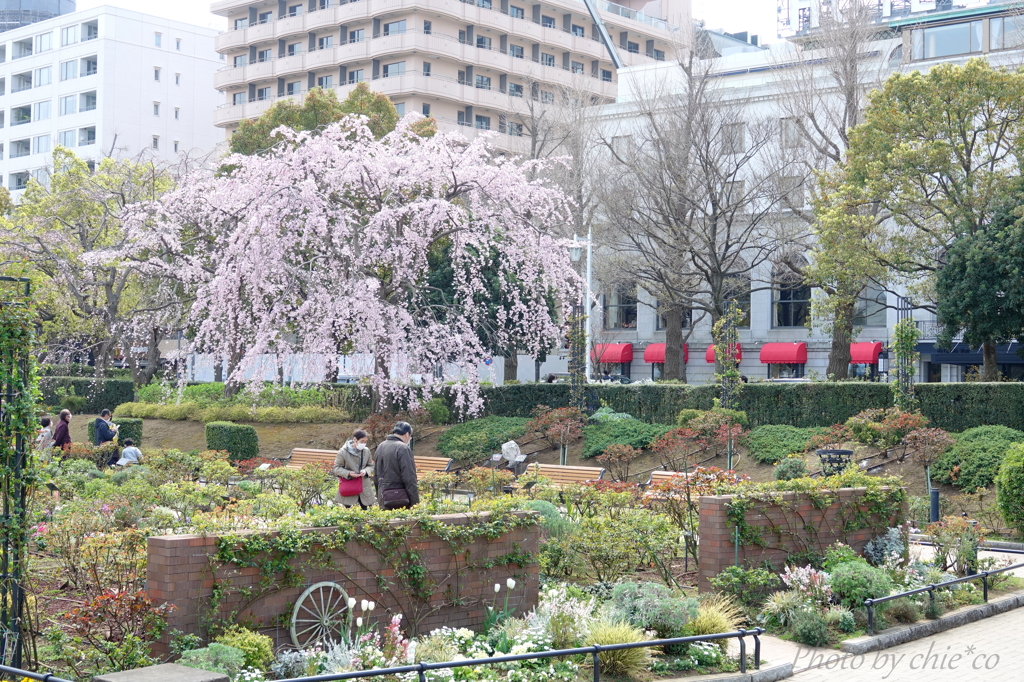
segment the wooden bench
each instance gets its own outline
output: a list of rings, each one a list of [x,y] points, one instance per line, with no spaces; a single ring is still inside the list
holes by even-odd
[[[291,455],[286,461],[286,468],[300,468],[311,463],[325,463],[332,467],[338,451],[306,448],[297,448],[292,450]],[[452,459],[440,457],[414,457],[418,478],[433,472],[446,472],[450,471],[453,463]]]
[[[644,497],[650,499],[665,499],[669,497],[663,493],[651,490],[652,485],[653,487],[671,480],[677,477],[689,477],[693,475],[677,471],[655,471],[651,473],[649,480],[643,486],[646,491]]]
[[[532,463],[526,467],[526,474],[536,474],[548,479],[554,486],[568,486],[593,481],[602,480],[605,473],[605,468]]]

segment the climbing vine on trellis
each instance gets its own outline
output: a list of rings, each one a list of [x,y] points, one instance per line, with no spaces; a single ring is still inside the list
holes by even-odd
[[[302,586],[306,581],[304,572],[309,569],[337,571],[339,580],[360,590],[359,583],[335,559],[334,552],[342,552],[353,541],[373,552],[360,555],[345,554],[363,570],[374,571],[379,589],[405,617],[414,632],[424,619],[445,605],[468,605],[462,596],[461,579],[467,572],[504,566],[522,569],[535,562],[534,555],[518,546],[499,556],[476,555],[473,550],[476,541],[495,539],[520,528],[535,525],[538,518],[533,514],[498,508],[485,513],[471,514],[468,523],[447,523],[420,511],[384,512],[380,510],[334,509],[324,511],[318,520],[320,525],[337,527],[331,531],[285,529],[274,534],[227,535],[217,539],[217,552],[210,558],[210,569],[215,577],[224,567],[258,568],[258,581],[253,587],[235,587],[227,580],[215,580],[207,611],[203,616],[203,625],[211,635],[237,623],[241,614],[262,599],[281,590]],[[419,545],[434,538],[440,538],[450,549],[450,562],[443,576],[432,573]],[[232,594],[239,594],[242,602],[225,613],[223,606]],[[443,603],[434,601],[437,591],[446,583]],[[389,576],[375,570],[378,565],[390,567]]]
[[[732,536],[741,546],[750,545],[804,557],[822,556],[825,548],[819,545],[820,524],[824,524],[829,536],[840,537],[868,528],[876,535],[905,521],[907,496],[900,477],[873,477],[853,470],[836,476],[821,478],[806,478],[762,484],[743,484],[730,493],[732,500],[727,506],[727,518],[732,529]],[[747,519],[753,513],[775,507],[782,509],[784,519],[780,524],[768,517],[767,525],[754,525]],[[839,489],[862,488],[862,492],[852,496],[840,496]],[[834,519],[830,521],[824,512],[838,502]],[[801,508],[809,503],[814,514],[813,522]]]

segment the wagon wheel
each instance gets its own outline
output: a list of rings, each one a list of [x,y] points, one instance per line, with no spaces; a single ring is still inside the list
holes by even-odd
[[[331,582],[321,582],[308,587],[296,601],[291,617],[290,635],[292,642],[297,648],[302,649],[321,643],[341,642],[349,624],[350,614],[347,606],[348,595],[339,584]]]

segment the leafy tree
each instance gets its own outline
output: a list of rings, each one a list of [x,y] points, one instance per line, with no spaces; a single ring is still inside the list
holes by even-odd
[[[283,126],[296,131],[317,131],[341,120],[348,115],[355,114],[367,117],[366,124],[377,139],[394,130],[399,118],[396,108],[386,95],[372,91],[366,83],[360,82],[344,101],[339,101],[334,91],[317,88],[312,89],[300,103],[290,100],[279,100],[257,119],[243,121],[230,139],[230,152],[249,155],[267,151],[284,139],[281,134],[273,132]],[[417,124],[416,131],[423,136],[433,135],[437,127],[430,118]]]
[[[992,222],[973,233],[960,237],[947,252],[944,266],[939,270],[936,280],[938,321],[944,326],[938,340],[941,346],[950,347],[954,336],[963,331],[965,343],[973,347],[982,346],[986,364],[996,364],[996,345],[1024,336],[1024,223],[1018,216],[1021,196],[1018,191],[996,215]]]

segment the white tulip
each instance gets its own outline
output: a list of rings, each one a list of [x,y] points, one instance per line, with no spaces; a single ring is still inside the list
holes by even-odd
[[[507,582],[507,586],[509,590],[513,590],[514,589],[516,585],[516,581],[512,578],[508,578]]]
[[[368,607],[368,601],[364,598],[361,602],[361,609],[362,611],[366,611]]]
[[[357,617],[356,622],[357,627],[362,627],[363,625],[363,618],[361,617]]]
[[[352,610],[354,609],[357,602],[356,598],[352,597],[349,597],[348,602],[348,607],[351,611]]]
[[[370,601],[368,605],[368,610],[372,612],[375,608],[376,604],[374,601]]]
[[[497,582],[494,586],[494,589],[495,593],[499,593],[501,588],[500,584],[498,583]]]

